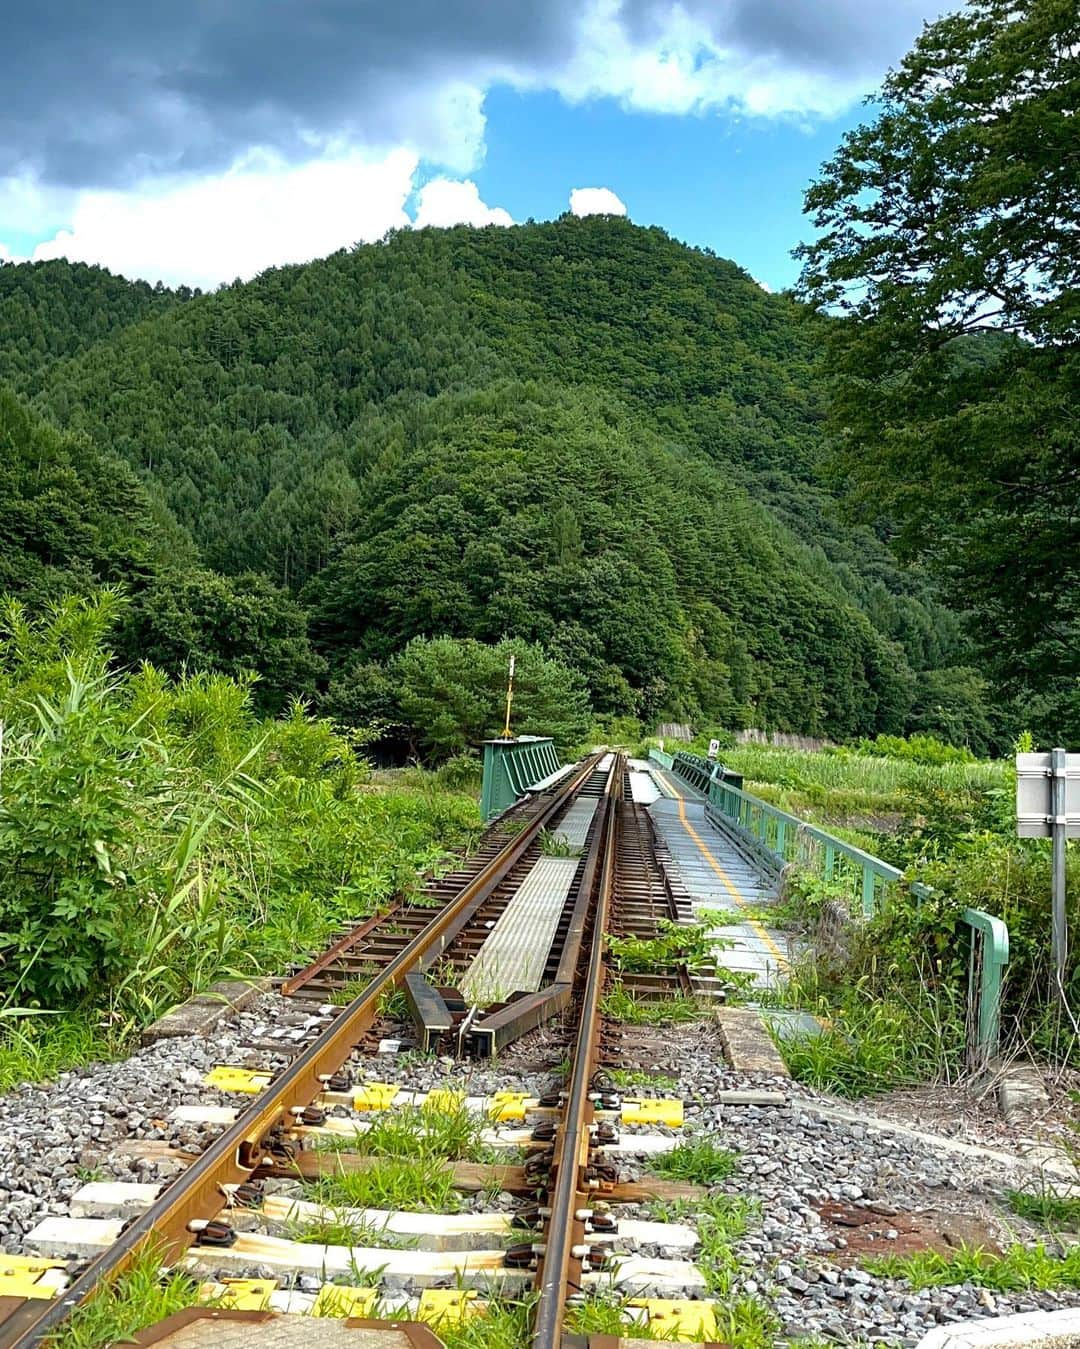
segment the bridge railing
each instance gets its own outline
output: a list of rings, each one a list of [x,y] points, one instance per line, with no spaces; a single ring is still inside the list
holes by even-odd
[[[717,826],[734,830],[753,850],[766,867],[778,873],[789,864],[847,890],[853,903],[868,918],[881,909],[893,888],[904,879],[902,870],[745,791],[722,766],[680,750],[673,757],[669,770],[706,796],[706,816]],[[961,916],[971,933],[968,985],[968,999],[973,1027],[972,1056],[980,1068],[997,1055],[1000,1042],[1000,1014],[1004,971],[1009,959],[1008,929],[1003,921],[983,911],[967,907]],[[931,892],[917,882],[909,887],[918,902]],[[656,751],[650,750],[650,757],[660,762]]]
[[[496,739],[485,741],[483,747],[483,767],[481,793],[481,816],[485,822],[506,810],[530,790],[560,770],[559,758],[552,739],[548,737],[520,737],[516,739]]]

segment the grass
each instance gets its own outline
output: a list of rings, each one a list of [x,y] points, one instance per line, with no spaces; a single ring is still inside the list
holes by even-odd
[[[571,844],[557,831],[552,831],[542,828],[539,834],[539,838],[542,855],[551,857],[564,858],[579,858],[582,852],[581,848]]]
[[[800,1007],[817,1015],[822,1026],[816,1034],[784,1034],[778,1026],[769,1025],[770,1033],[793,1078],[820,1090],[854,1100],[925,1079],[950,1062],[953,1029],[945,1016],[945,1007],[926,997],[921,1006],[914,1000],[876,997],[863,980],[832,991],[830,998],[822,997],[812,982],[802,983],[796,970],[776,1000],[787,1007]]]
[[[148,1249],[141,1252],[122,1275],[102,1286],[92,1299],[75,1310],[65,1327],[49,1342],[49,1349],[98,1349],[102,1346],[125,1341],[138,1331],[185,1308],[197,1305],[209,1305],[206,1299],[200,1297],[197,1283],[187,1275],[177,1272],[163,1274],[157,1249]]]
[[[348,981],[340,987],[331,991],[328,996],[327,1001],[334,1005],[341,1006],[346,1006],[362,994],[368,986],[376,971],[373,967],[370,973],[361,972],[358,976]]]
[[[347,1207],[330,1207],[320,1218],[310,1221],[297,1220],[287,1224],[286,1237],[301,1244],[320,1244],[353,1247],[372,1247],[388,1249],[413,1249],[417,1239],[389,1231],[377,1224],[364,1222],[351,1215]]]
[[[446,1163],[461,1160],[484,1162],[500,1160],[499,1153],[481,1140],[488,1121],[480,1114],[467,1110],[463,1104],[439,1106],[408,1106],[374,1113],[367,1130],[329,1140],[332,1149],[358,1152],[372,1159],[372,1165],[363,1170],[322,1177],[312,1186],[311,1199],[330,1207],[396,1208],[411,1211],[458,1212],[463,1206]]]
[[[452,1171],[428,1158],[377,1157],[365,1169],[320,1176],[308,1189],[308,1199],[332,1209],[353,1208],[370,1208],[420,1212],[454,1213],[462,1209],[462,1198],[454,1188]]]
[[[682,1342],[685,1338],[674,1328],[667,1332],[659,1331],[647,1324],[645,1309],[626,1307],[622,1301],[610,1293],[598,1293],[572,1308],[568,1319],[570,1330],[582,1335],[599,1334],[650,1342]],[[715,1304],[714,1312],[721,1341],[735,1349],[772,1349],[779,1327],[776,1319],[764,1303],[751,1296]]]
[[[530,1322],[534,1299],[530,1297],[518,1300],[489,1299],[483,1312],[466,1316],[459,1321],[441,1320],[433,1328],[447,1349],[523,1349],[530,1341]]]
[[[622,1088],[645,1087],[658,1091],[675,1092],[679,1090],[679,1083],[677,1079],[668,1075],[637,1070],[627,1070],[609,1069],[605,1071],[607,1077],[614,1085]]]
[[[370,1129],[358,1137],[357,1150],[373,1156],[423,1159],[485,1161],[495,1160],[494,1150],[482,1141],[482,1133],[489,1123],[484,1117],[460,1104],[437,1108],[424,1105],[402,1107],[382,1112],[373,1117]]]
[[[5,1091],[23,1082],[35,1082],[53,1079],[60,1073],[93,1061],[106,1061],[120,1055],[125,1048],[126,1038],[121,1031],[108,1032],[100,1024],[100,1019],[91,1012],[56,1015],[4,1016],[0,1024],[0,1091]]]
[[[719,1147],[707,1138],[698,1136],[680,1144],[670,1152],[658,1154],[651,1163],[651,1169],[657,1174],[666,1178],[708,1186],[726,1179],[732,1174],[738,1159],[737,1153]]]
[[[601,1334],[619,1338],[631,1336],[636,1340],[653,1341],[675,1338],[674,1333],[660,1335],[649,1325],[645,1308],[629,1308],[623,1299],[613,1292],[605,1290],[594,1293],[569,1310],[568,1325],[570,1331],[579,1335]]]
[[[1045,1291],[1060,1288],[1080,1288],[1080,1246],[1071,1247],[1062,1257],[1052,1254],[1042,1242],[1032,1246],[1013,1244],[1001,1256],[973,1246],[963,1246],[948,1257],[929,1250],[908,1256],[883,1257],[865,1262],[868,1271],[882,1276],[907,1280],[914,1289],[968,1283],[1000,1292],[1036,1290]]]
[[[1050,1191],[1035,1194],[1019,1191],[1008,1191],[1009,1204],[1017,1215],[1034,1223],[1040,1224],[1052,1232],[1080,1232],[1080,1196],[1060,1196]]]
[[[862,798],[871,807],[898,801],[906,792],[919,792],[931,785],[945,791],[990,790],[1003,784],[1008,766],[1004,761],[961,763],[924,764],[909,759],[839,752],[812,752],[747,744],[723,752],[724,765],[743,774],[752,793],[762,783],[797,792],[841,792]]]
[[[697,1227],[701,1247],[696,1262],[705,1274],[709,1295],[729,1296],[739,1268],[734,1245],[747,1231],[751,1220],[760,1217],[760,1204],[751,1197],[719,1194],[710,1196],[702,1201],[653,1202],[649,1207],[650,1219],[666,1222],[688,1222]]]
[[[649,1025],[659,1025],[683,1023],[698,1021],[707,1015],[708,1009],[698,999],[681,995],[661,1003],[648,1002],[637,999],[620,984],[616,984],[612,990],[601,1000],[601,1012],[604,1017],[630,1024]]]
[[[683,963],[692,972],[715,966],[715,951],[730,947],[732,943],[722,938],[716,938],[709,935],[711,924],[707,922],[684,925],[661,918],[657,935],[649,939],[630,937],[621,938],[608,936],[607,943],[610,954],[619,969],[628,972],[650,972],[670,969]]]

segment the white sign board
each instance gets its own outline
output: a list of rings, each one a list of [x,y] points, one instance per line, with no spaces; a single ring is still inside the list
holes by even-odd
[[[1064,766],[1058,777],[1064,781],[1064,809],[1062,818],[1055,816],[1052,806],[1053,765],[1051,752],[1016,754],[1017,789],[1017,831],[1019,837],[1051,837],[1054,821],[1064,825],[1067,838],[1080,837],[1080,754],[1072,753],[1063,756]]]
[[[716,759],[718,756],[720,747],[720,743],[718,739],[711,739],[709,744],[708,755],[708,759]]]

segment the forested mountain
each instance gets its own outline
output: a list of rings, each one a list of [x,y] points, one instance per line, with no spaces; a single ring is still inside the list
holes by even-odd
[[[175,296],[87,270],[0,269],[0,296],[37,291],[37,304],[4,313],[0,350],[23,395],[83,453],[123,461],[141,482],[161,558],[133,577],[130,650],[142,645],[170,668],[186,659],[236,668],[246,659],[263,673],[265,695],[351,685],[348,705],[360,716],[379,669],[414,636],[533,640],[582,674],[598,711],[752,722],[843,736],[919,726],[961,736],[982,722],[979,679],[966,669],[959,623],[916,572],[900,569],[874,534],[842,524],[815,473],[822,451],[822,396],[815,368],[821,323],[786,297],[767,294],[735,265],[618,218],[565,218],[542,226],[414,231],[201,296]],[[269,647],[253,616],[265,608],[275,615]],[[116,567],[86,563],[82,574],[117,580]],[[242,598],[246,619],[229,621]]]
[[[161,313],[197,293],[184,288],[176,292],[141,282],[130,282],[99,267],[57,260],[33,264],[16,265],[0,263],[0,379],[18,386],[25,383],[39,384],[52,360],[74,354],[123,327],[155,313]]]

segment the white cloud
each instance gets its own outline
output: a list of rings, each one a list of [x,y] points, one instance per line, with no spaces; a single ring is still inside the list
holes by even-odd
[[[558,70],[547,72],[548,82],[571,103],[609,96],[633,111],[678,115],[723,111],[755,117],[836,116],[856,102],[876,80],[864,70],[845,71],[817,68],[780,49],[777,43],[762,42],[756,49],[728,31],[734,4],[704,4],[696,15],[682,3],[651,7],[648,26],[628,24],[624,10],[625,0],[593,0],[581,19],[578,44],[570,59]]]
[[[34,260],[56,257],[98,263],[129,276],[209,287],[236,277],[247,278],[272,265],[308,260],[360,240],[372,240],[409,223],[404,208],[417,166],[416,155],[399,149],[376,161],[356,152],[292,167],[265,153],[252,153],[226,173],[200,180],[158,183],[131,191],[89,191],[79,195],[70,226],[35,248]]]
[[[457,224],[467,224],[477,226],[495,225],[508,226],[515,222],[505,209],[488,207],[481,199],[476,184],[470,180],[458,181],[445,178],[437,178],[425,184],[419,192],[415,224],[416,228],[433,227],[445,227]]]
[[[210,288],[238,277],[246,279],[270,266],[319,258],[353,242],[378,240],[390,229],[413,225],[405,206],[415,187],[418,159],[414,152],[399,148],[379,158],[352,150],[295,167],[266,152],[252,152],[226,173],[197,180],[154,181],[129,191],[89,191],[75,195],[68,226],[34,248],[33,261],[59,257],[99,264],[133,278]],[[416,226],[513,224],[508,211],[485,205],[474,182],[439,178],[426,183],[419,191]],[[11,249],[0,241],[0,258],[11,258]]]
[[[571,213],[577,217],[597,214],[609,214],[623,216],[627,215],[627,208],[620,198],[611,190],[605,187],[574,188],[570,194],[569,203]]]

